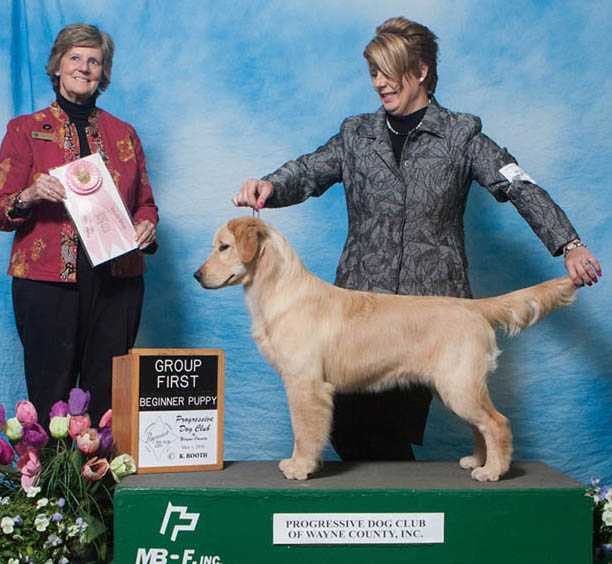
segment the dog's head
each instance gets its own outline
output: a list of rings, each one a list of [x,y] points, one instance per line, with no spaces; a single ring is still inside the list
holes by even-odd
[[[261,245],[267,234],[267,227],[262,221],[253,217],[244,217],[231,220],[219,228],[213,239],[213,251],[207,260],[193,275],[205,289],[216,289],[228,286],[248,283],[251,279],[256,261]]]

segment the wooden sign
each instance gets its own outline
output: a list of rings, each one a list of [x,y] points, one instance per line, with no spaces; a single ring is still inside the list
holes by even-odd
[[[223,469],[223,409],[224,355],[221,349],[131,349],[128,354],[113,358],[113,388],[112,392],[113,434],[119,453],[128,453],[135,459],[138,473],[214,470]]]

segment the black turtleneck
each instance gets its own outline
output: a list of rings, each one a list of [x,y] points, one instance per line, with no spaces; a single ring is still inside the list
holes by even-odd
[[[410,114],[401,116],[396,116],[386,113],[386,117],[389,123],[395,132],[387,127],[392,145],[393,150],[396,161],[399,165],[404,144],[408,136],[421,122],[428,107],[426,106]]]
[[[75,124],[79,139],[80,157],[88,156],[91,152],[87,139],[86,128],[89,124],[88,119],[95,109],[95,96],[92,96],[85,104],[77,104],[72,102],[64,97],[58,91],[56,99],[59,105],[69,117],[70,122]]]

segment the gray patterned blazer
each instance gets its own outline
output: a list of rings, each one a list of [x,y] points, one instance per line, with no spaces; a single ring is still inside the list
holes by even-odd
[[[384,107],[373,113],[349,117],[343,122],[340,132],[314,152],[288,162],[263,179],[273,182],[274,191],[265,206],[281,207],[299,203],[312,196],[319,197],[334,183],[343,182],[348,212],[348,235],[336,274],[336,284],[342,287],[377,292],[423,295],[431,294],[470,297],[464,242],[463,217],[470,184],[475,181],[484,187],[500,202],[510,201],[553,255],[560,255],[562,246],[578,235],[564,213],[545,190],[534,184],[516,179],[510,182],[498,171],[505,165],[516,161],[510,154],[481,132],[481,120],[475,116],[448,111],[432,100],[418,129],[409,135],[403,148],[400,167],[396,162],[386,126]]]

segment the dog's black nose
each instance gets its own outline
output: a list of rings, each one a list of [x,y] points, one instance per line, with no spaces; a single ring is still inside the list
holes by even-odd
[[[201,274],[199,270],[195,272],[193,276],[199,283],[201,280]]]

